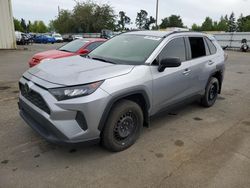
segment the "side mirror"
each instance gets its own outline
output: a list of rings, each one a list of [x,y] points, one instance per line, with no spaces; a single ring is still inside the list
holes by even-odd
[[[81,49],[77,52],[80,54],[88,54],[90,51],[86,49]]]
[[[169,57],[171,58],[167,58],[160,60],[158,70],[160,72],[162,72],[166,69],[164,68],[171,67],[179,67],[181,64],[181,60],[179,58],[175,58]]]

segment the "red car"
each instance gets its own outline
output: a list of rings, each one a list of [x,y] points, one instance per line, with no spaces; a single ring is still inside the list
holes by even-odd
[[[51,50],[43,52],[38,53],[33,56],[29,62],[29,66],[32,67],[38,64],[43,60],[46,60],[59,58],[77,55],[83,55],[87,54],[106,41],[106,39],[98,38],[84,38],[82,39],[77,39],[73,41],[68,43],[61,47],[55,50]]]

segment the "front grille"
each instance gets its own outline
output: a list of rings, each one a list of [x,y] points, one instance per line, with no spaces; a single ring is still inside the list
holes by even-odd
[[[20,90],[23,97],[24,97],[29,101],[40,109],[47,113],[48,114],[50,114],[50,110],[46,103],[39,93],[38,93],[33,90],[27,91],[25,90],[25,86],[23,84],[19,83]]]

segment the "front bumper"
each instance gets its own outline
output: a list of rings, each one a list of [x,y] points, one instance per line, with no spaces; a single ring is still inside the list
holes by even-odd
[[[94,93],[88,96],[73,99],[62,101],[57,101],[47,90],[40,86],[26,79],[22,78],[20,81],[20,84],[24,84],[29,83],[31,91],[39,94],[49,109],[49,111],[45,111],[40,107],[36,101],[31,100],[26,96],[20,93],[19,98],[19,102],[20,116],[24,119],[26,123],[47,140],[54,143],[79,143],[84,142],[95,141],[100,138],[100,132],[98,128],[99,123],[109,97],[111,96],[101,89],[97,89]]]

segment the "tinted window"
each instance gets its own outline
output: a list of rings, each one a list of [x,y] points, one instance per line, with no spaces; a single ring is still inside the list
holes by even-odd
[[[107,61],[110,61],[119,64],[124,64],[137,65],[144,64],[146,60],[160,43],[163,39],[161,37],[147,36],[143,35],[127,34],[122,34],[112,38],[91,52],[89,55],[90,58],[101,58]]]
[[[96,48],[104,42],[94,42],[92,43],[85,48],[88,49],[90,51],[94,50]]]
[[[189,37],[190,46],[191,48],[191,52],[192,58],[200,58],[198,57],[206,56],[206,51],[204,43],[203,37]]]
[[[63,46],[58,49],[58,50],[70,52],[76,52],[81,48],[88,42],[90,41],[83,39],[78,39],[76,40],[75,40],[71,42],[70,42]]]
[[[186,51],[185,47],[184,38],[178,38],[171,40],[165,47],[162,51],[160,55],[160,59],[172,57],[175,57],[180,58],[181,62],[186,61]]]
[[[207,38],[205,38],[205,39],[207,43],[211,54],[215,54],[217,50],[215,46],[212,42],[212,41]]]

